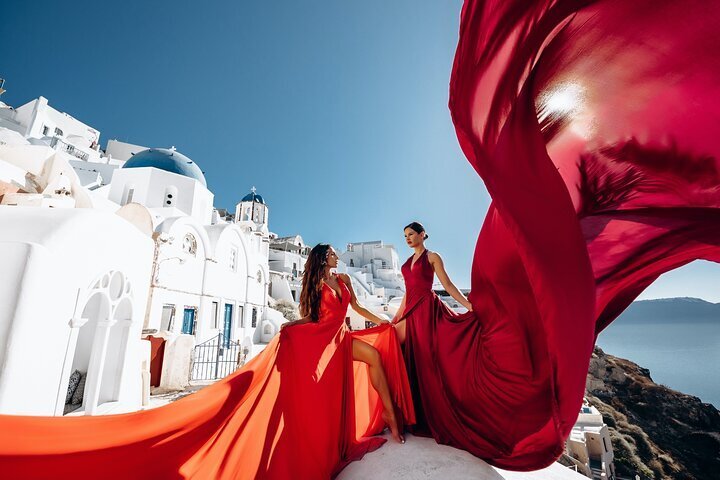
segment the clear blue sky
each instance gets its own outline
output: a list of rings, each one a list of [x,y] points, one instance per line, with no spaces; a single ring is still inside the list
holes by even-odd
[[[425,1],[237,1],[194,2],[184,1],[64,2],[11,0],[4,3],[0,42],[0,76],[7,79],[4,102],[17,106],[43,94],[51,105],[102,131],[103,144],[111,138],[149,146],[174,146],[200,164],[216,197],[216,206],[230,208],[254,185],[270,205],[270,229],[281,235],[301,234],[310,245],[325,240],[343,249],[347,242],[381,239],[396,246],[402,259],[410,254],[402,239],[402,226],[416,219],[425,224],[431,237],[428,246],[442,254],[452,277],[460,287],[468,287],[471,258],[475,240],[490,201],[484,187],[459,150],[447,107],[448,81],[456,43],[461,0]],[[718,280],[718,270],[700,269],[704,276],[709,270]],[[666,287],[659,296],[674,295]],[[720,291],[711,299],[720,301]]]

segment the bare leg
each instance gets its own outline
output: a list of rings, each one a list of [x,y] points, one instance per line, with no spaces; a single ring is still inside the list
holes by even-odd
[[[404,343],[406,336],[406,321],[405,319],[398,322],[394,325],[396,333],[396,335],[400,343],[401,344],[405,344]]]
[[[399,431],[394,409],[387,380],[379,352],[372,346],[360,340],[353,339],[353,356],[354,360],[363,362],[367,364],[371,383],[379,395],[383,406],[383,418],[390,428],[393,438],[400,443],[404,443],[404,438]]]

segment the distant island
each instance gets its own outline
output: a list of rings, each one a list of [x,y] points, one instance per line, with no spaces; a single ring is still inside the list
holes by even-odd
[[[678,298],[671,298],[635,301],[620,315],[616,321],[623,324],[632,323],[673,323],[691,320],[695,322],[699,321],[706,322],[720,322],[720,303],[712,303],[701,299],[689,297],[680,297]]]

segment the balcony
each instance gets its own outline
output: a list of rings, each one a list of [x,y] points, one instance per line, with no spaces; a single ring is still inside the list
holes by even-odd
[[[64,141],[59,137],[53,137],[51,141],[50,146],[56,150],[65,152],[83,161],[89,161],[89,154],[83,151],[77,147],[68,143]]]

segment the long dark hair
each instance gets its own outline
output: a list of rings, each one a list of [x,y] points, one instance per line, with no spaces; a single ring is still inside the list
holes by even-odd
[[[302,281],[302,287],[300,299],[300,314],[304,317],[309,315],[312,322],[318,322],[321,299],[322,287],[322,280],[327,262],[327,256],[331,247],[330,245],[321,243],[312,248],[305,265]]]
[[[424,234],[423,238],[427,240],[428,236],[422,224],[418,222],[413,222],[404,227],[403,231],[409,228],[416,232],[418,234]]]

